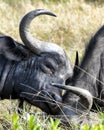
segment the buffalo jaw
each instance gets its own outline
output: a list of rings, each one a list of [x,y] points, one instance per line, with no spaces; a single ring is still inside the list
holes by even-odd
[[[71,121],[72,122],[73,122],[77,124],[83,124],[85,121],[85,119],[89,113],[93,104],[93,97],[91,93],[89,91],[82,88],[66,85],[56,84],[57,83],[52,83],[52,85],[61,89],[67,90],[67,91],[64,95],[63,104],[58,115],[62,116],[61,117],[62,122],[63,122],[69,125]],[[67,95],[69,94],[70,96],[70,93],[74,93],[76,95],[74,99],[70,97],[71,96],[65,98],[65,94]],[[83,106],[83,102],[85,103]],[[79,105],[82,104],[82,106]],[[67,99],[68,98],[70,99]]]

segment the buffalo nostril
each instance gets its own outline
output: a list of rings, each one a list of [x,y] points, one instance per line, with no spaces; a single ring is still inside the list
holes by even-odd
[[[52,97],[55,101],[62,102],[62,97],[56,94],[51,94]]]

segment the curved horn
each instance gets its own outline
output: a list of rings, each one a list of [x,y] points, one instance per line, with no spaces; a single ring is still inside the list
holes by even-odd
[[[91,109],[93,102],[93,97],[91,93],[87,90],[82,88],[72,86],[66,85],[68,86],[59,84],[52,83],[51,85],[52,85],[61,89],[62,89],[66,90],[71,91],[76,94],[83,97],[87,100],[89,105],[88,108]]]
[[[76,51],[76,55],[75,66],[79,66],[79,58],[78,51]]]
[[[73,71],[74,76],[75,75],[77,75],[79,70],[78,71],[79,62],[79,58],[78,51],[76,51],[76,56],[75,63]]]
[[[36,9],[38,10],[34,10],[26,14],[22,19],[20,23],[19,32],[20,30],[20,36],[25,45],[33,52],[37,53],[35,54],[40,54],[42,52],[46,52],[55,51],[59,52],[60,51],[60,47],[57,45],[53,43],[46,43],[46,45],[43,45],[45,44],[41,41],[36,39],[30,34],[30,29],[29,31],[31,21],[37,16],[47,14],[45,15],[56,16],[56,15],[51,12],[47,10],[41,9]]]

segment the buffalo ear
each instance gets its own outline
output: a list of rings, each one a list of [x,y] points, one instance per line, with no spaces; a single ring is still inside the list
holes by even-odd
[[[0,36],[0,55],[2,55],[6,57],[6,58],[10,60],[19,61],[25,58],[29,55],[29,53],[25,46],[24,46],[21,44],[20,44],[12,39],[11,37],[7,36]]]

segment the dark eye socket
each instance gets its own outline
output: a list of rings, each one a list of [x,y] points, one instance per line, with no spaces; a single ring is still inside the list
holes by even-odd
[[[52,60],[53,59],[47,58],[44,62],[44,63],[40,65],[41,70],[45,73],[52,74],[54,74],[58,68],[58,66],[57,62]]]
[[[45,65],[49,70],[50,68],[50,70],[53,74],[57,68],[57,64],[55,64],[55,63],[51,61],[52,62],[48,61],[45,63]]]
[[[49,59],[45,62],[46,67],[52,71],[53,72],[55,72],[57,70],[58,66],[58,64],[56,63],[57,62]]]
[[[45,65],[47,68],[53,71],[55,71],[55,66],[54,66],[50,63],[47,62]]]
[[[65,82],[66,85],[70,85],[72,80],[70,79],[72,78],[68,78]]]
[[[43,72],[48,74],[52,74],[52,72],[46,65],[42,64],[41,63],[40,68]]]

